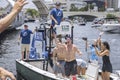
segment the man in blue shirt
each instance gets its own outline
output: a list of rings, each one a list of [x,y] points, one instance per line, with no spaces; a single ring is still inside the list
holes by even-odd
[[[20,34],[20,38],[18,39],[21,39],[21,46],[22,58],[23,61],[24,57],[24,52],[26,49],[26,57],[28,61],[29,57],[29,51],[30,41],[30,37],[33,32],[30,30],[29,30],[27,25],[24,25],[24,29],[22,30]]]
[[[63,18],[63,12],[64,11],[60,10],[60,7],[61,3],[59,2],[57,2],[55,3],[56,7],[51,10],[50,16],[52,20],[52,26],[55,26],[55,24],[57,25],[61,25],[60,24]]]
[[[57,2],[55,3],[56,7],[52,9],[50,13],[50,17],[52,20],[51,26],[54,27],[56,25],[60,25],[60,24],[63,19],[63,12],[64,11],[60,10],[61,3],[59,2]],[[53,30],[56,35],[56,33],[55,28],[54,30]]]

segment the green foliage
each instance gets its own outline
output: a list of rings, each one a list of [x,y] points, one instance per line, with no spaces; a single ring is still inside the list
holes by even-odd
[[[79,9],[73,4],[71,4],[70,12],[71,11],[79,11]]]
[[[94,5],[90,4],[90,9],[94,9]]]
[[[28,15],[32,16],[33,19],[36,15],[36,17],[39,16],[39,12],[35,9],[32,9],[28,8],[26,12],[26,14],[30,14]]]
[[[117,17],[113,14],[108,14],[107,13],[106,18],[115,18]]]
[[[53,6],[52,6],[48,9],[51,10],[55,7]]]
[[[105,7],[103,6],[99,8],[99,11],[105,11]]]

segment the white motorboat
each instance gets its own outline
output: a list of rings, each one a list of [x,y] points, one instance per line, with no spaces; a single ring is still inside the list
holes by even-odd
[[[100,28],[102,31],[109,32],[120,32],[120,24],[104,24],[103,25],[102,24]]]
[[[105,19],[104,23],[99,27],[99,29],[105,32],[120,32],[120,24],[118,20],[116,19],[111,19],[113,18],[109,19]]]
[[[95,18],[92,23],[91,27],[93,28],[93,27],[97,28],[95,27],[99,27],[103,24],[104,18]]]

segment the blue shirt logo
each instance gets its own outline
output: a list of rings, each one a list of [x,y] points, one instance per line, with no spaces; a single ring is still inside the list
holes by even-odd
[[[28,33],[27,32],[23,32],[23,35],[24,37],[28,35]]]

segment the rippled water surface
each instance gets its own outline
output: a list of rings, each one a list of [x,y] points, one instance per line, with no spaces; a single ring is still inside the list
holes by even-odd
[[[22,25],[19,29],[9,32],[9,34],[7,34],[3,37],[1,38],[2,40],[0,46],[0,66],[3,67],[8,70],[14,73],[15,75],[16,73],[15,59],[17,59],[21,58],[21,54],[20,47],[17,42],[18,40],[19,34],[22,27],[23,29],[23,27]],[[85,50],[85,42],[80,38],[84,37],[88,37],[88,39],[89,43],[93,43],[93,40],[97,38],[99,34],[100,31],[96,29],[90,27],[91,24],[89,23],[88,22],[86,26],[82,26],[74,25],[74,44],[76,44],[79,49],[83,52],[83,56],[80,58],[84,58],[82,59],[87,60],[87,56],[89,51],[89,49],[87,53]],[[114,70],[118,70],[119,69],[120,71],[120,34],[112,33],[113,34],[109,33],[104,33],[102,37],[102,39],[108,41],[110,45],[111,49],[110,57],[112,65]],[[30,29],[33,30],[37,25],[38,27],[38,23],[26,23],[28,24]],[[101,65],[101,59],[100,57],[99,62]]]

